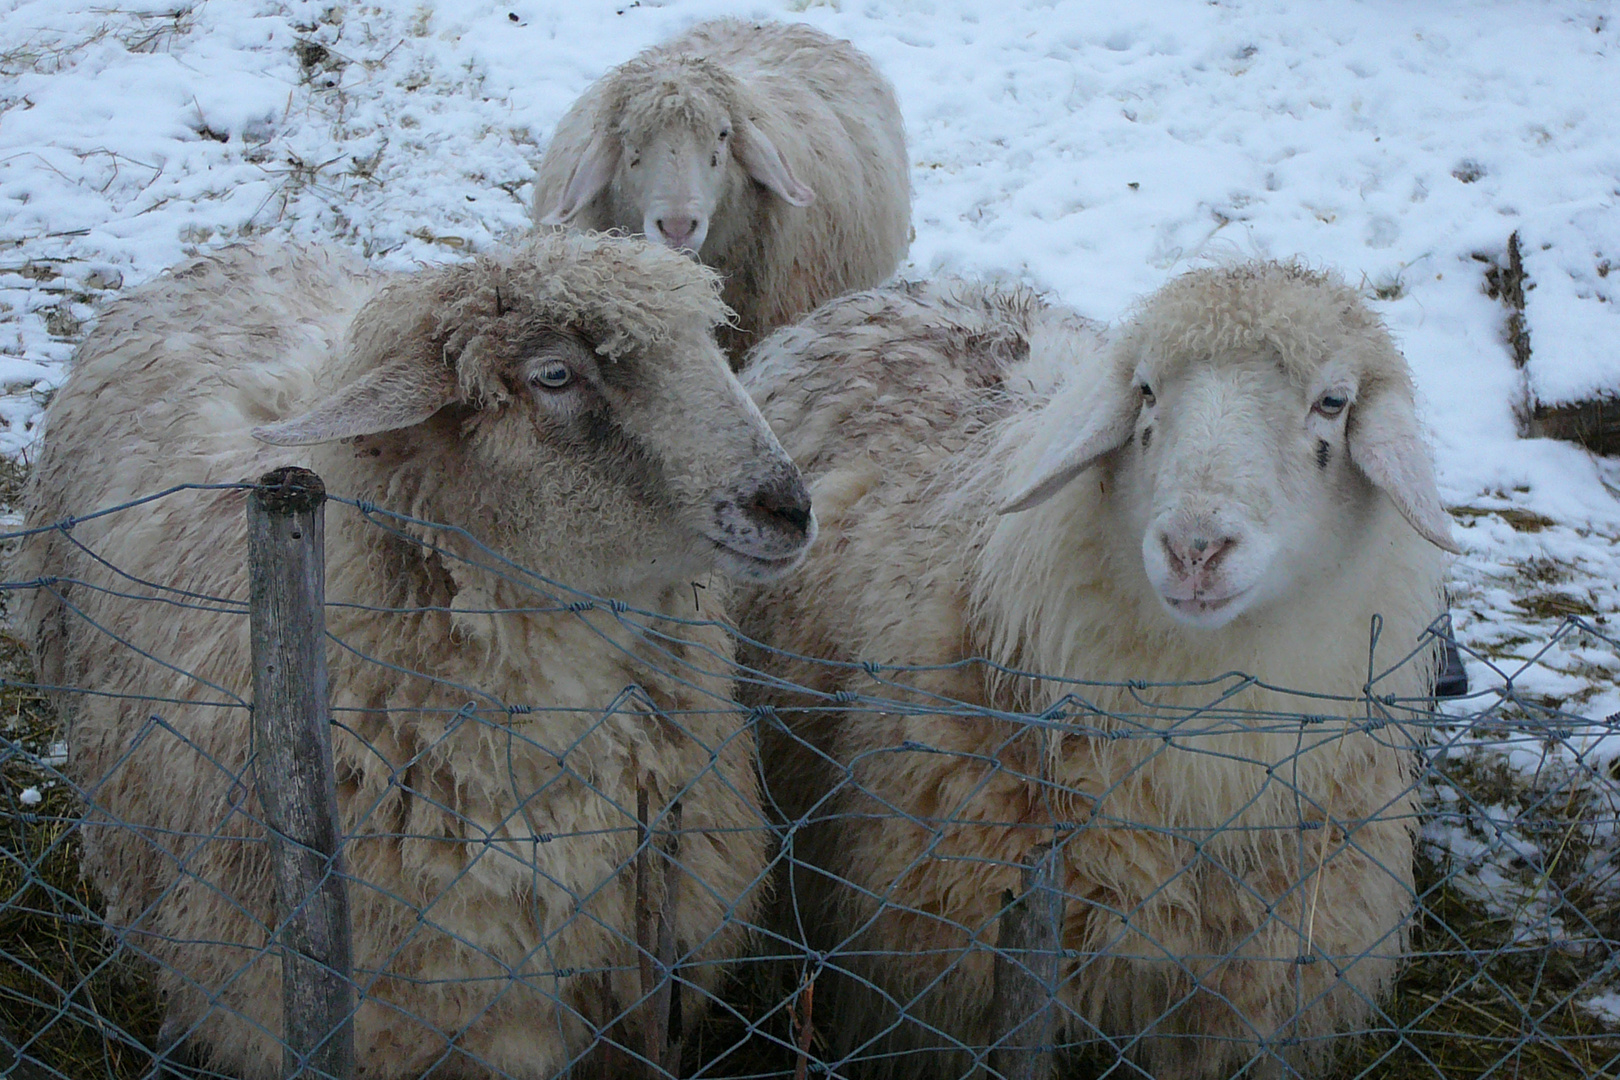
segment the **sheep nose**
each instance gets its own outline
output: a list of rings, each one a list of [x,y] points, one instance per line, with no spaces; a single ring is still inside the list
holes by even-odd
[[[745,508],[749,515],[761,526],[782,532],[801,540],[808,535],[812,520],[812,508],[809,494],[801,480],[795,477],[790,481],[773,483],[759,490]]]
[[[1223,556],[1231,549],[1235,542],[1232,538],[1214,537],[1200,533],[1195,532],[1177,536],[1161,533],[1161,541],[1175,571],[1182,577],[1191,577],[1199,573],[1212,571]]]
[[[665,244],[677,250],[689,247],[691,239],[698,229],[699,221],[694,217],[684,217],[657,218],[655,225]]]

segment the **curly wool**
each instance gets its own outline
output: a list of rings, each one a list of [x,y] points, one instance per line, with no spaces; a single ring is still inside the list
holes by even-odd
[[[734,316],[720,298],[720,278],[711,270],[689,262],[675,263],[655,247],[612,235],[579,234],[562,245],[546,234],[429,275],[414,275],[383,285],[375,301],[358,312],[348,332],[348,371],[371,370],[391,357],[427,350],[456,354],[462,388],[474,402],[505,400],[506,390],[496,372],[506,355],[486,353],[481,343],[522,339],[511,322],[513,298],[523,297],[526,317],[532,324],[575,328],[597,343],[598,352],[611,360],[628,355],[653,353],[702,338]]]

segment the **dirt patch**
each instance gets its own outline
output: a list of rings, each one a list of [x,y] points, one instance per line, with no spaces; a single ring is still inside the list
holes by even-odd
[[[1466,522],[1476,520],[1483,517],[1497,517],[1516,531],[1523,533],[1539,533],[1558,524],[1555,520],[1525,509],[1513,508],[1488,508],[1468,506],[1450,507],[1448,511],[1453,517]]]

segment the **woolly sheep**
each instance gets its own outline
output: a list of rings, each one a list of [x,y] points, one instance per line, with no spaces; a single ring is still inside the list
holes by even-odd
[[[767,856],[751,744],[730,707],[729,636],[709,623],[724,611],[722,582],[697,590],[713,570],[763,579],[794,566],[815,528],[801,479],[717,350],[711,328],[726,315],[712,273],[670,251],[627,238],[545,235],[509,252],[406,276],[382,276],[322,250],[237,247],[191,261],[110,308],[79,351],[70,379],[52,403],[26,513],[34,527],[186,483],[233,483],[294,459],[321,474],[329,489],[417,519],[375,521],[335,505],[327,535],[328,622],[336,765],[358,978],[367,995],[354,1021],[362,1075],[551,1078],[586,1047],[588,1034],[637,1002],[634,887],[624,869],[637,844],[637,787],[644,784],[654,819],[680,798],[684,825],[675,909],[684,980],[701,989],[737,950]],[[239,608],[136,598],[246,597],[244,489],[183,491],[33,538],[16,572],[56,580],[22,605],[43,681],[89,692],[65,695],[73,776],[93,799],[84,833],[86,867],[109,901],[109,919],[159,961],[169,1035],[190,1033],[216,1066],[250,1079],[280,1076],[279,960],[263,953],[273,894],[255,801],[232,777],[248,765],[247,712],[213,703],[251,696],[247,620]],[[578,597],[506,568],[503,560],[650,615],[568,609]]]
[[[900,110],[891,86],[866,56],[849,44],[806,25],[719,19],[702,23],[621,65],[590,87],[563,117],[544,155],[535,184],[534,215],[538,225],[636,232],[691,251],[725,278],[724,299],[737,313],[736,324],[721,329],[721,342],[736,363],[764,335],[837,295],[878,284],[892,274],[910,246],[909,164]]]
[[[806,906],[810,943],[848,974],[823,1023],[854,1062],[846,1075],[963,1075],[971,1065],[939,1056],[989,1043],[992,957],[1004,889],[1019,890],[1019,865],[1036,842],[1062,838],[1058,880],[1067,896],[1060,1014],[1071,1038],[1110,1037],[1160,1080],[1274,1074],[1324,1060],[1329,1037],[1365,1018],[1396,971],[1413,902],[1413,744],[1400,725],[1360,731],[1371,619],[1382,616],[1380,670],[1416,648],[1440,604],[1449,527],[1416,422],[1408,368],[1382,325],[1339,279],[1280,263],[1196,270],[1167,284],[1113,337],[1022,289],[954,282],[889,286],[833,302],[755,349],[743,380],[812,485],[823,537],[793,580],[752,590],[743,630],[769,647],[822,660],[925,666],[875,682],[857,663],[839,669],[758,649],[752,663],[817,693],[859,693],[865,711],[797,710],[826,700],[782,688],[762,695],[788,727],[765,743],[768,783],[798,831],[795,893]],[[1232,710],[1345,715],[1345,723],[1222,727]],[[1430,675],[1421,661],[1383,678],[1374,692],[1421,698]],[[994,720],[1001,709],[1068,718],[1085,732]],[[941,711],[941,696],[993,712]],[[1240,670],[1266,684],[1211,683]],[[1005,668],[1114,686],[1019,677]]]

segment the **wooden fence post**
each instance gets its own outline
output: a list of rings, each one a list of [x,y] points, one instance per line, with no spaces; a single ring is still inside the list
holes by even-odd
[[[636,857],[636,927],[641,991],[646,1019],[642,1030],[646,1080],[679,1080],[683,1042],[679,988],[675,983],[676,872],[680,852],[682,805],[676,800],[666,811],[665,828],[655,841],[650,831],[647,784],[638,785],[638,847]],[[654,849],[660,856],[661,888],[656,898],[659,906],[655,910],[651,866]]]
[[[339,853],[339,826],[333,770],[324,615],[324,484],[312,471],[285,467],[263,475],[248,499],[251,643],[253,666],[253,727],[256,789],[269,835],[276,890],[275,914],[282,961],[283,1033],[282,1078],[352,1080],[354,1072],[352,963],[348,906]]]
[[[1057,1027],[1053,1000],[1057,990],[1064,899],[1057,873],[1059,846],[1054,842],[1035,845],[1025,856],[1018,898],[1004,891],[998,941],[993,963],[991,1049],[987,1059],[990,1069],[1005,1080],[1048,1080],[1053,1074],[1053,1037]]]

